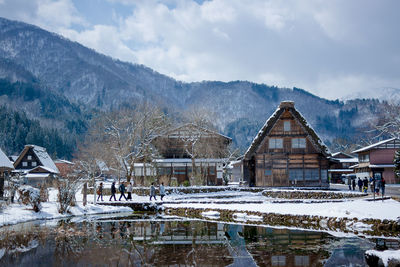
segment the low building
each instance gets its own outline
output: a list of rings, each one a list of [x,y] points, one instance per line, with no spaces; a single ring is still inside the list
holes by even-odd
[[[185,124],[171,130],[156,138],[153,143],[161,157],[152,163],[157,169],[157,174],[160,178],[160,180],[168,182],[174,179],[179,184],[189,180],[195,173],[202,176],[204,184],[211,185],[223,185],[223,169],[227,161],[226,157],[228,145],[232,142],[231,138],[211,130],[191,124]],[[192,169],[194,164],[195,170]]]
[[[352,152],[358,154],[358,164],[354,165],[353,167],[357,177],[361,179],[365,177],[373,177],[378,180],[383,176],[387,183],[400,183],[400,178],[396,177],[394,171],[394,160],[395,152],[400,149],[400,140],[396,138],[391,138],[376,143],[368,146],[363,147]]]
[[[0,148],[0,200],[3,199],[4,193],[4,184],[5,180],[10,174],[13,169],[14,171],[14,167],[12,163],[3,151]]]
[[[33,145],[26,145],[14,163],[15,171],[24,177],[24,181],[28,184],[34,185],[36,186],[40,183],[44,183],[49,181],[49,177],[52,178],[56,177],[60,173],[57,167],[47,152],[45,148],[39,146]],[[42,168],[36,168],[40,166]]]
[[[288,101],[283,101],[261,129],[244,155],[244,178],[250,186],[295,187],[328,187],[328,173],[330,152],[302,115],[295,109],[294,102]]]
[[[69,177],[67,176],[73,172],[74,163],[70,161],[62,159],[59,159],[55,161],[54,162],[56,166],[59,171],[59,176],[64,177]]]
[[[349,168],[358,163],[358,158],[356,157],[343,152],[338,152],[333,154],[332,153],[330,169],[328,170],[328,174],[330,182],[333,183],[342,183],[342,177],[347,175],[350,174],[354,173],[354,168]]]

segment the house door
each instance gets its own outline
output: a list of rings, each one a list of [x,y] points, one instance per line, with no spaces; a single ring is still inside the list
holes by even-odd
[[[287,186],[287,179],[288,181],[287,173],[286,169],[274,169],[272,170],[273,178],[273,182],[272,186]]]

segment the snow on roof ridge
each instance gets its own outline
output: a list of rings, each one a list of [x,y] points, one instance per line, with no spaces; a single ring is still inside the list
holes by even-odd
[[[6,167],[12,169],[14,169],[14,167],[12,163],[4,152],[0,149],[0,167]]]
[[[397,139],[398,140],[400,140],[395,137],[392,137],[392,138],[380,141],[375,143],[368,146],[363,147],[356,150],[351,153],[357,153],[369,150],[370,149],[375,147],[386,143]]]
[[[42,166],[47,167],[55,171],[55,173],[59,173],[59,171],[53,160],[51,158],[47,152],[45,148],[39,146],[33,145],[27,145],[31,147],[32,147],[33,150],[35,154],[39,159],[42,165]]]

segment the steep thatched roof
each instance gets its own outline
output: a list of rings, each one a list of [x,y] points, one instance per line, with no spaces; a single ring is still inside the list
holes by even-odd
[[[303,129],[307,134],[307,138],[320,153],[327,157],[330,156],[330,152],[328,148],[318,136],[312,127],[308,123],[299,111],[294,108],[294,102],[290,101],[283,101],[276,110],[266,122],[263,127],[262,127],[246,152],[244,158],[248,160],[254,155],[257,149],[261,143],[265,138],[271,131],[279,119],[286,110],[290,112],[296,121],[300,124]]]

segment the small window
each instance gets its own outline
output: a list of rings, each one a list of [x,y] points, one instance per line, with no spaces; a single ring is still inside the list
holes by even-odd
[[[28,165],[27,162],[22,162],[22,166],[25,167],[29,166]]]
[[[284,121],[284,131],[287,132],[291,131],[291,125],[290,121]]]
[[[27,160],[32,160],[32,156],[30,155],[28,155],[27,158]]]
[[[283,147],[283,139],[279,138],[270,138],[269,141],[269,149],[282,149]]]
[[[305,138],[293,138],[292,141],[292,148],[306,148],[306,142]]]
[[[37,162],[34,161],[30,164],[32,164],[32,167],[36,167],[37,166]]]

